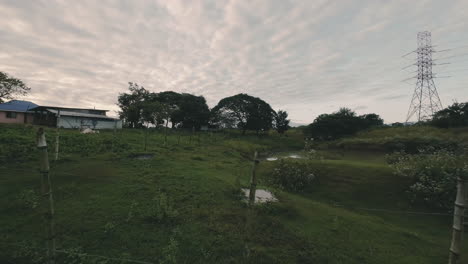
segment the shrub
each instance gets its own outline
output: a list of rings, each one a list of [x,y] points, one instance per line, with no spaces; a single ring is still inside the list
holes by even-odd
[[[279,188],[290,191],[301,191],[305,189],[312,182],[315,177],[309,164],[303,162],[295,161],[291,160],[281,159],[278,164],[274,169],[272,174],[268,179],[269,183]]]
[[[453,207],[453,203],[456,195],[456,183],[458,177],[466,177],[468,174],[468,166],[463,163],[463,157],[454,154],[446,150],[441,150],[428,149],[420,151],[417,155],[411,155],[401,152],[390,155],[386,158],[396,174],[401,176],[410,177],[415,180],[409,188],[409,192],[413,202],[422,202],[436,208],[449,209]]]

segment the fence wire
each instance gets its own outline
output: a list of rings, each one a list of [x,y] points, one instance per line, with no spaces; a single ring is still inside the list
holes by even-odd
[[[111,257],[93,254],[74,252],[60,249],[56,249],[55,252],[69,255],[70,256],[76,256],[88,258],[96,258],[108,260],[121,261],[130,263],[145,264],[157,264],[157,263],[138,260],[134,259],[124,258]],[[25,247],[40,250],[44,252],[48,250],[46,248],[29,246],[21,243],[13,243],[3,242],[0,244],[2,244],[19,247]]]

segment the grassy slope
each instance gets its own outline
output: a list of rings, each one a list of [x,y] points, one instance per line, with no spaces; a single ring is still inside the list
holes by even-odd
[[[466,147],[466,142],[468,142],[468,128],[459,128],[445,129],[426,126],[412,126],[410,127],[390,127],[374,129],[361,132],[354,136],[341,139],[320,145],[324,148],[331,148],[379,151],[391,151],[404,149],[409,152],[415,152],[420,148],[429,146],[451,148],[463,145]]]
[[[156,156],[149,160],[131,160],[128,156],[142,151],[142,131],[124,131],[118,135],[117,153],[109,153],[112,133],[106,132],[96,135],[82,136],[73,131],[64,131],[63,142],[79,143],[64,145],[64,160],[54,165],[52,171],[56,201],[58,240],[59,247],[67,249],[80,247],[84,252],[109,256],[121,256],[156,262],[174,253],[179,263],[425,263],[439,263],[446,260],[451,217],[408,215],[358,210],[352,207],[366,207],[399,210],[420,210],[409,206],[403,194],[408,180],[395,178],[385,165],[381,154],[359,152],[349,153],[327,153],[333,160],[315,161],[318,173],[317,183],[301,195],[277,191],[281,202],[249,211],[240,200],[238,183],[247,186],[251,162],[247,159],[255,148],[264,152],[301,148],[301,136],[293,131],[289,137],[268,136],[259,139],[254,136],[241,137],[236,134],[210,136],[206,134],[201,137],[201,145],[187,134],[182,135],[181,144],[177,145],[178,135],[170,135],[168,147],[163,147],[161,134],[150,133],[148,151]],[[36,155],[30,155],[28,159],[20,163],[9,162],[0,164],[0,209],[0,240],[10,243],[25,240],[39,243],[43,230],[38,211],[25,208],[18,198],[18,193],[26,189],[39,189]],[[152,199],[160,193],[166,193],[179,213],[177,218],[161,222],[150,221],[142,215],[151,208]],[[33,154],[33,129],[4,126],[0,128],[0,138],[15,138],[10,142],[2,141],[3,154],[17,143],[24,148],[30,145]],[[0,259],[2,263],[21,263],[22,258],[11,258],[17,247],[0,243]],[[261,162],[258,175],[265,177],[271,170],[274,162]],[[178,251],[167,249],[171,238],[176,239]],[[105,144],[106,148],[94,148]]]
[[[337,160],[314,161],[318,176],[314,185],[303,193],[294,195],[285,193],[281,197],[298,210],[298,217],[284,219],[290,227],[297,228],[309,238],[311,243],[318,245],[318,255],[323,259],[323,263],[439,263],[446,260],[447,250],[450,236],[451,216],[426,216],[396,213],[393,211],[423,211],[428,209],[420,208],[413,208],[407,201],[405,190],[409,183],[407,179],[395,177],[384,163],[379,163],[374,160],[368,162],[343,159]],[[262,173],[267,175],[273,167],[272,163],[263,164]],[[369,211],[364,209],[392,210],[391,212]]]

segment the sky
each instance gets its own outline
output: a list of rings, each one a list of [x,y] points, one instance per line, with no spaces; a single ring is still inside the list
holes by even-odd
[[[19,98],[44,105],[109,109],[112,116],[118,114],[117,97],[128,89],[128,82],[135,82],[154,92],[170,90],[204,96],[211,108],[221,99],[241,92],[264,99],[276,110],[286,110],[294,124],[309,124],[320,114],[333,112],[342,107],[351,108],[359,114],[378,113],[387,123],[405,121],[414,86],[415,80],[401,81],[415,75],[415,66],[401,69],[415,62],[415,53],[401,57],[417,48],[416,33],[425,30],[432,32],[432,42],[438,52],[433,55],[437,63],[450,62],[433,68],[439,77],[435,81],[443,106],[468,100],[468,0],[415,0],[411,1],[367,0],[304,1],[274,0],[183,0],[152,1],[136,0],[45,0],[0,0],[0,70],[23,80],[33,89],[28,96]]]

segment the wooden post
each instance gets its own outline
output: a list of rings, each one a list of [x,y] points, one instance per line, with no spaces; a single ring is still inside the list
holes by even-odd
[[[55,156],[54,161],[56,161],[58,160],[59,152],[59,127],[60,113],[60,109],[59,109],[57,114],[56,129],[56,133],[55,150]]]
[[[146,129],[145,128],[144,137],[144,150],[146,153],[147,149],[147,143],[148,129],[148,125]]]
[[[37,146],[40,152],[40,156],[41,190],[41,194],[46,203],[48,199],[48,207],[44,215],[47,222],[46,228],[47,254],[47,263],[51,264],[55,264],[55,242],[54,219],[54,205],[52,187],[49,171],[50,170],[48,157],[47,144],[43,128],[39,128],[37,135]]]
[[[257,155],[258,155],[257,151],[255,151],[254,156],[252,169],[251,174],[251,178],[249,196],[249,205],[253,205],[255,202],[256,187],[257,183],[256,174],[256,167],[259,162],[257,159]]]
[[[468,210],[466,209],[468,206],[468,183],[465,182],[465,210],[464,223],[463,230],[465,233],[468,229]]]
[[[461,242],[463,234],[463,229],[462,227],[464,223],[463,219],[464,217],[464,213],[466,205],[465,203],[466,199],[465,193],[466,189],[465,183],[467,179],[459,177],[457,184],[457,194],[455,202],[454,217],[453,226],[452,239],[449,254],[449,264],[460,264]]]
[[[194,133],[195,128],[193,125],[192,130],[192,131],[189,138],[189,143],[190,145],[192,141],[192,137]]]
[[[112,141],[112,152],[116,151],[115,150],[116,136],[117,124],[117,120],[114,120],[113,136]]]
[[[169,117],[166,121],[165,130],[165,134],[164,145],[168,144],[167,143],[167,139],[168,127],[168,123]]]

